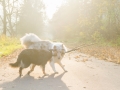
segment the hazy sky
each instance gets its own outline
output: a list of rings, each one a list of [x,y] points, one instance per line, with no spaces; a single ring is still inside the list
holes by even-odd
[[[49,19],[50,17],[50,20],[57,9],[64,1],[65,0],[43,0],[44,4],[45,2],[46,9],[46,13]]]
[[[65,0],[43,0],[43,1],[45,4],[46,9],[46,13],[49,19],[51,19],[53,15],[57,9],[64,1]],[[2,12],[2,7],[0,5],[0,16],[2,13],[1,10]],[[21,0],[19,0],[19,1],[20,1]]]

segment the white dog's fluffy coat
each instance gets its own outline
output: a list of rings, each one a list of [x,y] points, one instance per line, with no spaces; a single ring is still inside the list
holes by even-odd
[[[51,59],[50,64],[52,68],[55,73],[58,73],[55,68],[55,67],[54,63],[58,63],[62,68],[65,72],[66,71],[64,67],[61,62],[62,59],[65,53],[66,51],[67,53],[67,49],[65,45],[62,44],[64,43],[54,43],[48,40],[42,40],[36,35],[32,33],[28,33],[30,34],[27,34],[20,39],[21,43],[25,48],[32,49],[46,49],[44,50],[54,49],[53,53],[57,54],[55,55],[57,56],[53,56]],[[31,71],[34,70],[35,65],[32,65]]]

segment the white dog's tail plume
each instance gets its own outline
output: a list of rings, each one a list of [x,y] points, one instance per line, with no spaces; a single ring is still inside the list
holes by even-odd
[[[28,33],[30,34],[27,34],[21,38],[20,39],[22,45],[26,47],[28,47],[33,43],[41,41],[41,39],[36,35],[32,33]]]

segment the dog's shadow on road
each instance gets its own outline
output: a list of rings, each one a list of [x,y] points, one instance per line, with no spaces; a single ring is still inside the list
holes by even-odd
[[[55,77],[54,76],[55,74],[50,75],[46,77],[38,79],[34,79],[34,77],[27,75],[25,75],[25,76],[21,78],[19,77],[12,81],[8,82],[7,82],[0,84],[0,89],[5,90],[69,90],[65,83],[61,80],[61,79],[65,73],[63,73]]]

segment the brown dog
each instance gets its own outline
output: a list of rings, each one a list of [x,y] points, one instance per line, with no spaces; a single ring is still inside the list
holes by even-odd
[[[28,49],[23,50],[20,54],[19,54],[16,62],[14,63],[12,63],[8,64],[12,67],[20,67],[19,70],[19,75],[21,78],[22,74],[22,69],[26,68],[30,66],[30,64],[39,65],[42,67],[43,74],[46,75],[45,70],[45,66],[47,62],[51,59],[53,55],[52,54],[52,50],[48,51],[44,50]],[[27,73],[29,74],[33,71],[31,70]]]

